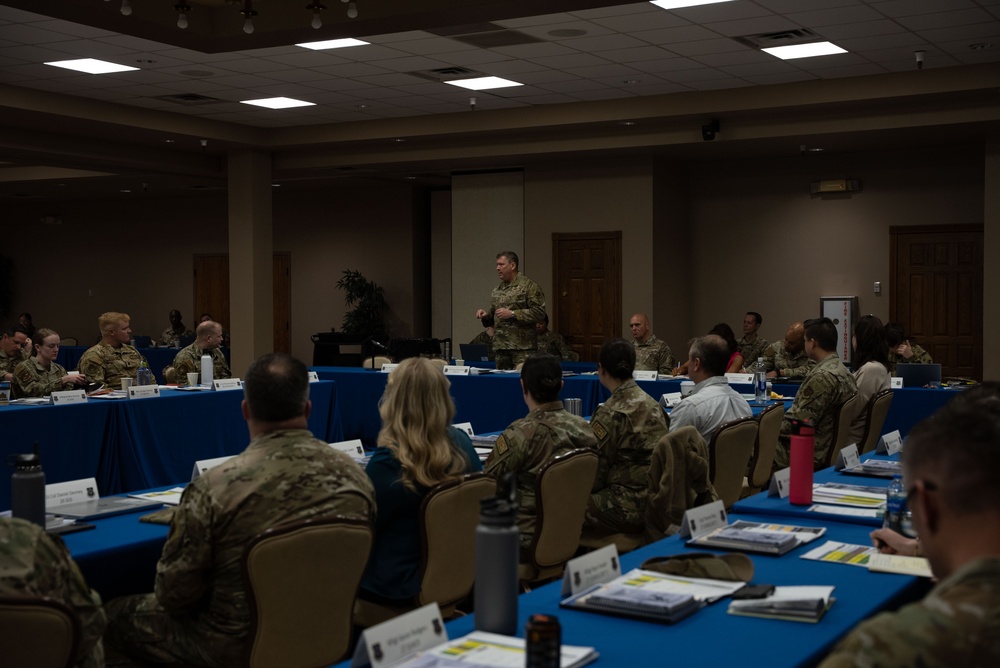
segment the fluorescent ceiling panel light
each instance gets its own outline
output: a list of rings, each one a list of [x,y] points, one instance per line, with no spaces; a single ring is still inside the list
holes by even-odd
[[[48,62],[43,64],[91,74],[104,74],[138,70],[139,68],[93,59],[88,58],[82,59]]]
[[[489,77],[471,78],[465,79],[446,81],[444,83],[472,90],[484,90],[520,86],[524,84],[517,82],[497,77]]]
[[[241,103],[273,109],[283,109],[308,106],[314,106],[315,103],[284,97],[271,98],[251,100],[246,100],[240,101]]]
[[[704,5],[732,1],[730,0],[651,0],[651,3],[667,10]]]
[[[336,39],[295,44],[297,46],[314,50],[326,50],[371,44],[364,41],[352,38],[344,38],[342,39]]]
[[[812,43],[766,48],[761,49],[774,56],[784,60],[819,56],[846,53],[846,50],[829,42],[817,42]]]

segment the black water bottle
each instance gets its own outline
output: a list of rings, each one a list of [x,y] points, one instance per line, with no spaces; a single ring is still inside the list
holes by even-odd
[[[516,522],[517,506],[512,500],[513,490],[511,480],[505,480],[510,494],[502,494],[500,498],[485,499],[481,501],[480,522],[476,529],[475,552],[475,606],[474,623],[477,630],[513,636],[517,633],[518,602],[519,530]]]
[[[29,454],[21,454],[16,456],[14,461],[15,469],[11,479],[12,497],[11,502],[12,516],[32,522],[44,528],[46,524],[45,511],[45,475],[42,469],[40,458],[36,447],[36,452]]]

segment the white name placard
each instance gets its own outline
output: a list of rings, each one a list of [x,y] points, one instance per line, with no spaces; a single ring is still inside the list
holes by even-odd
[[[633,370],[632,376],[634,380],[649,380],[654,381],[658,380],[658,374],[656,370]]]
[[[787,498],[789,494],[790,468],[786,468],[774,473],[768,491],[768,496],[777,496],[782,499]]]
[[[890,389],[900,389],[904,387],[903,378],[899,377],[890,377]]]
[[[687,510],[683,516],[680,534],[682,538],[690,538],[702,535],[728,524],[725,508],[722,499],[708,504]]]
[[[309,371],[308,374],[309,381],[310,383],[319,382],[319,377],[317,372],[313,371]]]
[[[243,384],[241,378],[232,378],[228,379],[214,380],[213,382],[214,390],[219,391],[224,391],[239,390],[243,388]]]
[[[726,373],[725,375],[729,384],[751,384],[754,382],[752,373],[748,374],[738,373]]]
[[[393,664],[414,653],[428,649],[447,641],[447,632],[444,626],[437,603],[432,603],[423,607],[366,629],[362,635],[351,663],[351,668],[377,668]]]
[[[65,391],[55,391],[51,393],[51,400],[54,405],[64,405],[80,403],[87,403],[87,397],[84,390],[67,390]]]
[[[365,456],[365,452],[361,439],[354,439],[352,440],[339,442],[329,443],[330,447],[338,451],[343,452],[356,460],[363,459]]]
[[[396,369],[400,365],[397,363],[390,364],[383,364],[380,371],[383,373],[389,373]]]
[[[562,587],[562,596],[574,595],[594,585],[606,583],[621,575],[619,558],[616,545],[612,543],[599,549],[572,560],[566,563]]]
[[[443,367],[445,375],[468,376],[472,374],[472,368],[468,366],[447,365]]]
[[[891,455],[900,452],[902,448],[902,439],[899,430],[895,430],[892,432],[882,435],[876,448],[876,452],[880,454],[886,454]]]
[[[45,485],[46,511],[58,513],[58,507],[69,504],[78,503],[100,498],[95,478],[89,478]]]
[[[191,480],[192,482],[203,473],[214,467],[227,461],[233,457],[231,455],[205,460],[196,461],[193,468]]]
[[[856,444],[852,443],[842,448],[838,455],[835,465],[835,470],[839,471],[848,468],[853,468],[859,464],[859,452]]]
[[[667,408],[676,406],[682,399],[681,392],[674,392],[672,393],[664,393],[661,397],[660,402],[663,407]]]
[[[472,426],[471,422],[466,422],[462,423],[459,423],[451,425],[467,434],[471,437],[476,436]]]
[[[140,385],[142,386],[131,385],[127,391],[129,400],[133,399],[157,397],[160,397],[160,389],[158,385]]]

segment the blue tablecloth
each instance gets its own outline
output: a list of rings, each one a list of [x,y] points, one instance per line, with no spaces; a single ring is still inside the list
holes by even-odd
[[[138,348],[137,350],[145,357],[158,383],[165,383],[162,372],[164,367],[172,364],[175,357],[179,350],[178,348]],[[61,346],[56,361],[68,370],[76,370],[80,359],[89,346]],[[225,358],[230,362],[230,348],[222,348]]]
[[[893,399],[882,430],[883,434],[898,430],[904,437],[918,422],[931,415],[946,404],[951,399],[965,388],[942,388],[938,389],[924,388],[898,388],[893,390]]]
[[[48,484],[95,476],[101,495],[147,488],[189,479],[195,461],[240,452],[249,441],[248,431],[240,409],[243,393],[238,391],[218,392],[186,392],[164,389],[161,397],[136,400],[91,400],[85,404],[62,406],[0,406],[0,456],[4,462],[10,454],[30,452],[33,443],[38,442]],[[309,427],[316,436],[329,442],[343,440],[335,383],[320,382],[309,385],[312,404]],[[0,473],[0,508],[10,508],[10,476]]]

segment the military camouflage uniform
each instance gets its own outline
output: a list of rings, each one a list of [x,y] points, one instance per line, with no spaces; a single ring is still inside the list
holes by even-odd
[[[1000,666],[1000,557],[993,556],[978,559],[966,564],[934,587],[924,600],[904,607],[896,612],[883,613],[860,624],[844,638],[822,664],[821,668],[864,666],[918,666],[927,668],[961,666]]]
[[[495,358],[493,347],[493,337],[489,336],[485,330],[470,340],[470,344],[485,345],[487,346],[487,356],[490,361],[494,360]]]
[[[789,448],[792,419],[808,420],[815,428],[814,468],[818,469],[826,466],[825,461],[833,437],[835,409],[857,392],[857,386],[853,377],[843,364],[836,353],[832,353],[813,367],[798,390],[791,406],[785,414],[781,427],[778,447],[775,454],[774,469],[778,470],[789,466]]]
[[[764,356],[765,349],[769,346],[769,341],[758,335],[753,342],[748,342],[745,335],[738,343],[738,349],[744,360],[744,367],[751,371],[756,363],[758,358]]]
[[[145,662],[177,662],[220,667],[240,665],[251,619],[242,571],[243,554],[249,540],[264,530],[287,522],[338,515],[367,520],[375,516],[374,491],[362,468],[344,454],[330,448],[306,430],[279,430],[255,437],[243,453],[202,474],[187,486],[176,512],[157,569],[154,594],[118,598],[106,605],[109,623],[105,639],[109,645]]]
[[[539,286],[528,278],[519,274],[509,283],[500,283],[492,292],[489,314],[495,318],[495,333],[493,339],[493,349],[498,369],[511,369],[526,359],[528,355],[536,350],[537,340],[534,324],[544,318],[546,309],[544,296]],[[496,310],[506,308],[514,311],[514,317],[509,319],[496,318]]]
[[[0,517],[0,596],[46,596],[60,601],[76,612],[80,625],[80,635],[74,665],[80,668],[98,668],[104,665],[104,653],[101,638],[107,623],[99,595],[87,586],[77,565],[73,562],[67,549],[58,537],[51,537],[39,527],[22,519]]]
[[[187,386],[187,373],[201,373],[201,357],[204,351],[195,342],[179,351],[175,357],[172,365],[175,371],[175,382],[180,386]],[[213,379],[229,379],[232,375],[228,363],[220,349],[216,348],[206,352],[212,357],[213,367]]]
[[[102,342],[85,351],[79,361],[77,370],[86,376],[89,381],[103,384],[113,389],[120,389],[122,377],[136,379],[136,373],[141,364],[145,359],[134,347],[128,344],[122,344],[118,349]]]
[[[643,344],[633,339],[633,344],[636,355],[635,370],[656,370],[659,374],[670,375],[675,365],[676,361],[668,345],[664,342],[657,339],[655,335],[651,335]]]
[[[775,371],[779,377],[804,378],[817,363],[809,358],[804,349],[794,356],[789,354],[784,347],[784,340],[771,343],[763,352],[764,361],[767,372]],[[750,360],[745,358],[745,364],[756,364],[756,358]]]
[[[519,501],[518,516],[521,545],[524,549],[530,546],[536,526],[536,507],[535,490],[537,475],[542,466],[557,456],[578,448],[596,449],[597,442],[593,432],[586,421],[565,411],[560,400],[540,405],[527,416],[514,422],[498,438],[484,471],[499,481],[505,472],[517,473],[517,488]]]
[[[195,333],[188,329],[185,329],[181,332],[177,332],[171,327],[162,332],[156,344],[161,347],[179,347],[181,337],[194,337]]]
[[[42,397],[50,395],[54,391],[60,391],[74,388],[72,383],[62,383],[61,379],[67,375],[65,369],[57,363],[52,362],[47,370],[40,365],[35,358],[30,358],[17,366],[13,373],[12,390],[12,396],[16,398],[23,397]]]
[[[909,359],[904,358],[893,351],[889,351],[889,365],[890,375],[895,375],[895,372],[897,364],[917,363],[922,364],[928,364],[933,363],[932,358],[928,352],[920,346],[915,344],[911,344],[911,349],[914,355]]]
[[[552,331],[548,331],[537,338],[537,347],[538,351],[548,353],[559,357],[564,361],[568,361],[572,360],[572,351],[561,335]]]
[[[12,374],[17,366],[22,362],[29,358],[27,351],[19,349],[9,356],[6,352],[0,349],[0,381],[8,373]]]
[[[593,490],[588,502],[584,528],[593,533],[641,532],[649,487],[648,473],[653,447],[668,431],[668,424],[662,407],[630,378],[616,389],[608,400],[595,411],[590,424],[598,440],[599,466]]]

